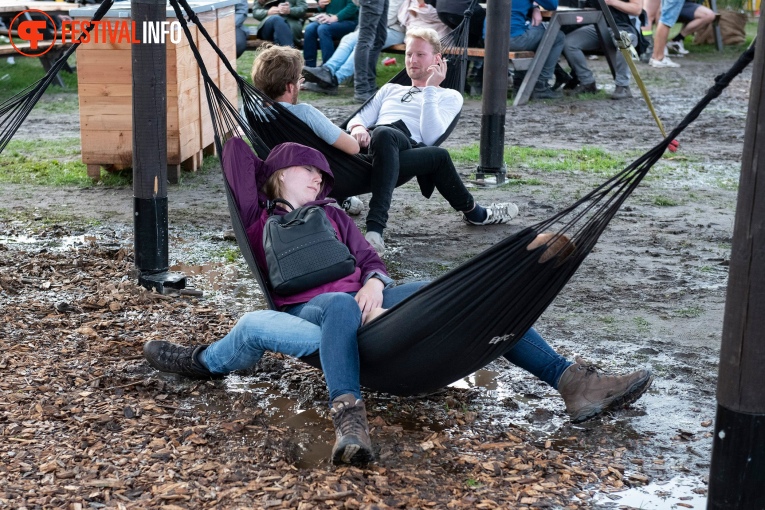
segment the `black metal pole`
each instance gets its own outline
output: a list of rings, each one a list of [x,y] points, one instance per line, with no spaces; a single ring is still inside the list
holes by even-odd
[[[734,230],[724,319],[717,392],[717,410],[709,481],[708,508],[718,510],[765,510],[765,194],[761,191],[765,183],[765,58],[765,52],[758,49],[755,53]],[[765,21],[760,18],[757,43],[765,42]]]
[[[508,61],[510,29],[511,0],[493,0],[487,3],[485,49],[481,128],[480,145],[480,163],[477,169],[477,178],[484,178],[487,173],[495,174],[497,184],[504,182],[506,170],[504,162],[504,143],[508,77]]]
[[[165,287],[180,289],[185,288],[185,277],[177,273],[169,273],[168,238],[167,161],[167,115],[166,48],[164,42],[132,44],[133,149],[134,237],[135,262],[141,285],[164,293]],[[140,41],[144,40],[144,21],[152,25],[166,20],[166,0],[131,0],[131,16],[137,33],[134,38]]]

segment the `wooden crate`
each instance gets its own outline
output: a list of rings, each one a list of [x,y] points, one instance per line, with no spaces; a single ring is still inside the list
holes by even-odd
[[[77,50],[78,90],[80,109],[82,160],[88,167],[88,175],[95,179],[99,178],[102,165],[108,169],[122,169],[132,166],[132,80],[131,47],[130,43],[84,43]],[[176,183],[182,168],[195,171],[201,163],[203,155],[214,153],[213,130],[200,70],[184,33],[179,45],[167,40],[167,159],[169,180]],[[216,43],[229,58],[235,69],[236,62],[234,11],[233,5],[198,13],[201,22]],[[232,102],[237,100],[237,91],[235,82],[210,45],[201,39],[197,26],[190,25],[193,41],[198,44],[210,76]],[[124,19],[105,18],[115,25]]]

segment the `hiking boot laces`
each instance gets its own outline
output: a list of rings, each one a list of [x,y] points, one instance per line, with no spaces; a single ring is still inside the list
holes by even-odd
[[[199,362],[197,360],[197,356],[209,346],[201,345],[186,347],[165,341],[149,341],[144,346],[144,356],[151,366],[163,372],[174,373],[193,378],[202,379],[219,378],[223,375],[216,375],[212,373]]]
[[[365,407],[362,400],[357,400],[351,395],[344,395],[334,400],[330,413],[335,427],[336,440],[332,453],[333,462],[337,464],[342,463],[361,464],[369,462],[373,457]]]

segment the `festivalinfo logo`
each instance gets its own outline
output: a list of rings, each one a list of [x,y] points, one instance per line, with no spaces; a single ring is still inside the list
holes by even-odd
[[[141,22],[142,37],[139,41],[136,21],[127,20],[107,20],[95,21],[63,20],[59,29],[52,17],[43,11],[31,8],[20,13],[13,19],[11,26],[16,27],[16,34],[11,33],[11,43],[18,52],[25,56],[40,56],[51,50],[57,43],[72,44],[79,42],[86,44],[127,43],[134,44],[167,43],[179,44],[182,39],[181,25],[179,21]]]

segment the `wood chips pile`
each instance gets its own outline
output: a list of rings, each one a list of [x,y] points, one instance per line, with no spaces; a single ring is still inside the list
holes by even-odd
[[[131,251],[90,243],[74,250],[50,251],[38,246],[0,245],[0,305],[4,311],[0,332],[0,439],[0,507],[21,508],[371,508],[584,508],[594,491],[607,491],[648,482],[640,464],[625,460],[625,449],[581,452],[528,437],[522,430],[483,419],[471,405],[469,392],[453,389],[431,399],[407,400],[372,395],[367,402],[378,461],[366,468],[334,467],[324,462],[309,468],[300,464],[302,439],[330,446],[334,435],[323,403],[326,397],[320,372],[277,356],[266,356],[257,372],[277,390],[284,380],[286,397],[302,399],[305,408],[316,409],[318,435],[269,419],[253,393],[227,391],[226,381],[202,382],[160,375],[142,360],[141,345],[149,339],[168,339],[188,345],[215,341],[229,330],[237,317],[203,299],[164,296],[142,289],[128,276],[133,266]],[[408,426],[422,417],[430,426]]]

